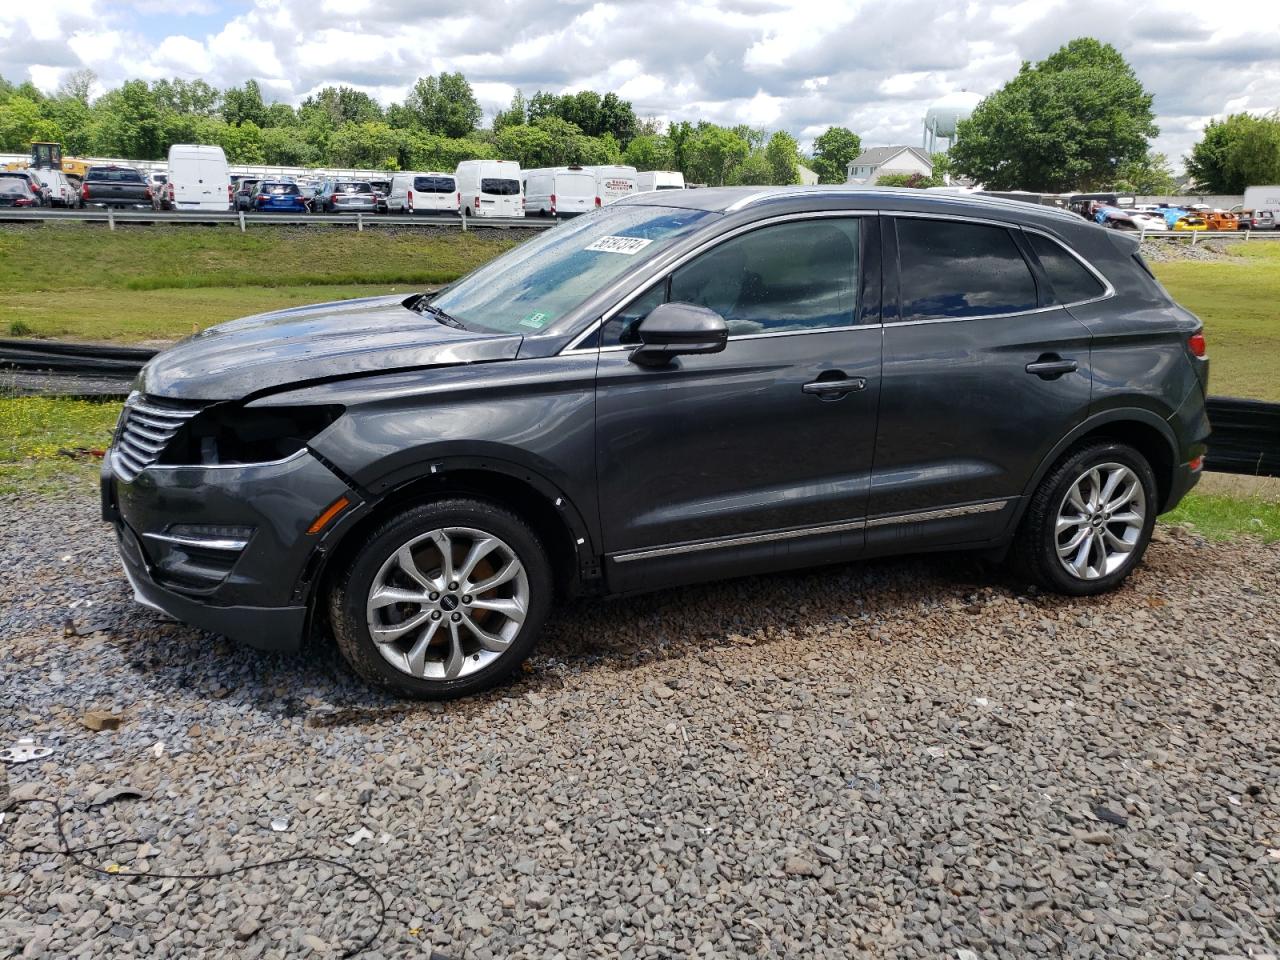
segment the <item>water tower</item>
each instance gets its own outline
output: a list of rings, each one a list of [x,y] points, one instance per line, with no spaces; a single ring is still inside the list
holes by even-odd
[[[976,106],[984,99],[981,95],[964,91],[961,91],[944,96],[929,107],[924,120],[924,139],[923,146],[927,152],[931,154],[938,151],[938,139],[947,140],[946,150],[954,143],[957,126],[960,121],[969,117]]]

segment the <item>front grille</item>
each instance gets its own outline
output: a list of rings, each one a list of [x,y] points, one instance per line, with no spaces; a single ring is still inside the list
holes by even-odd
[[[112,451],[114,469],[124,480],[131,481],[144,469],[157,461],[167,445],[182,426],[202,408],[151,398],[140,398],[127,403]]]

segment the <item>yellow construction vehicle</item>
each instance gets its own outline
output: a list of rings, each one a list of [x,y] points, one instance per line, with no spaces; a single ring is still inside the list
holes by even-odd
[[[31,159],[27,161],[15,161],[4,165],[5,170],[40,169],[56,169],[71,177],[82,180],[91,164],[85,160],[63,157],[61,144],[53,142],[32,142],[31,147]]]

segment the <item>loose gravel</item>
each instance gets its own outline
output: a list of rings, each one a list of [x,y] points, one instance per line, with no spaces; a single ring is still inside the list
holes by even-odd
[[[1170,262],[1187,260],[1208,261],[1239,260],[1238,255],[1230,252],[1227,248],[1230,244],[1241,241],[1219,241],[1200,239],[1193,245],[1189,239],[1176,238],[1144,240],[1141,245],[1142,257],[1149,262]]]
[[[52,502],[0,501],[0,749],[27,735],[54,750],[48,759],[8,768],[14,796],[57,799],[73,847],[140,840],[83,854],[90,865],[153,875],[144,879],[94,874],[47,852],[57,841],[46,809],[21,805],[0,823],[0,957],[337,957],[376,931],[379,899],[334,867],[307,861],[198,882],[155,878],[156,874],[205,873],[306,853],[350,864],[387,897],[388,914],[365,958],[904,957],[1235,957],[1280,955],[1280,670],[1280,544],[1214,544],[1162,527],[1144,566],[1119,593],[1087,601],[1032,594],[962,555],[878,561],[679,590],[621,602],[579,603],[558,615],[529,671],[512,687],[450,706],[401,705],[362,689],[330,649],[270,657],[166,621],[132,604],[89,493]],[[123,715],[118,731],[90,732],[80,718],[94,707]]]

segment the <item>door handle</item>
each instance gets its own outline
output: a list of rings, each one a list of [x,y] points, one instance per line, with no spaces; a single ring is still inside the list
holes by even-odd
[[[856,377],[815,381],[802,385],[802,392],[809,395],[816,395],[823,399],[836,399],[851,392],[856,392],[865,389],[866,383],[865,378]]]
[[[1055,379],[1067,373],[1078,371],[1078,363],[1075,359],[1062,358],[1055,354],[1044,354],[1034,362],[1026,364],[1025,371],[1046,380]]]

